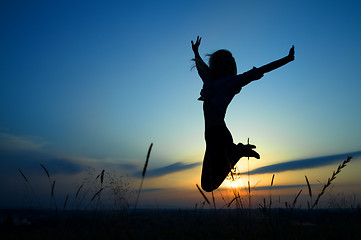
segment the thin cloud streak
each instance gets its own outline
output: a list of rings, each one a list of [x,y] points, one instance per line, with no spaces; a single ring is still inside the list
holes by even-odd
[[[185,164],[181,162],[178,162],[167,166],[155,169],[147,170],[146,174],[145,175],[146,178],[152,178],[159,177],[170,174],[190,169],[200,165],[202,163],[199,163]],[[133,174],[134,177],[139,178],[141,177],[142,171],[138,171]]]
[[[307,187],[307,185],[305,184],[299,184],[297,185],[273,185],[272,187],[268,186],[257,186],[252,188],[251,186],[251,188],[255,190],[268,190],[273,189],[271,190],[285,189],[300,188]],[[315,185],[310,185],[313,186]]]
[[[75,174],[79,173],[85,169],[85,166],[81,163],[76,162],[71,159],[67,157],[59,157],[54,155],[39,151],[34,151],[30,150],[28,151],[8,152],[0,150],[1,167],[0,172],[1,174],[5,174],[19,168],[27,171],[28,172],[36,173],[41,171],[40,164],[44,164],[48,170],[53,174]]]
[[[47,145],[46,144],[45,142],[40,142],[38,138],[38,140],[33,139],[30,137],[18,136],[2,132],[0,132],[0,150],[13,151],[22,151],[37,150],[41,150],[43,146]]]
[[[334,155],[316,157],[314,158],[303,159],[275,164],[257,168],[248,173],[253,174],[257,174],[276,173],[288,171],[300,170],[304,169],[308,169],[325,166],[341,161],[345,159],[349,156],[356,157],[361,156],[361,151]],[[238,173],[238,175],[245,175],[249,172],[243,172],[242,173]]]
[[[296,184],[292,185],[273,185],[272,187],[265,185],[267,186],[259,186],[251,187],[252,190],[276,190],[285,189],[302,188],[307,187],[307,185],[305,184]],[[243,188],[247,190],[248,192],[248,186],[245,186],[241,188]],[[223,188],[224,190],[228,190],[230,188]],[[311,184],[312,187],[316,185],[315,184]]]

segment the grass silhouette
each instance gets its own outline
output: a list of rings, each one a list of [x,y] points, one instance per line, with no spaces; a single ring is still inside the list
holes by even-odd
[[[153,146],[153,143],[151,143],[150,147],[149,147],[145,163],[142,173],[142,177],[139,189],[137,196],[136,202],[135,203],[134,210],[136,210],[139,199],[140,194],[142,187],[144,179],[146,173],[149,160],[151,151]]]
[[[314,192],[307,176],[305,176],[309,198],[307,210],[297,207],[299,201],[302,197],[302,189],[295,193],[293,200],[285,203],[285,208],[277,207],[272,192],[275,185],[276,177],[273,173],[268,190],[268,198],[264,197],[262,202],[258,204],[256,208],[248,208],[249,193],[254,193],[249,186],[232,190],[232,198],[227,200],[220,189],[211,193],[213,204],[209,201],[206,193],[196,184],[197,191],[201,194],[202,211],[186,210],[137,209],[137,211],[128,212],[129,204],[125,204],[124,209],[116,208],[104,211],[101,207],[107,191],[113,195],[115,206],[122,201],[126,200],[123,190],[126,191],[126,186],[122,180],[117,181],[115,175],[103,169],[99,174],[94,174],[95,170],[89,172],[89,178],[79,185],[73,195],[67,194],[63,204],[63,211],[59,211],[55,201],[56,190],[55,181],[45,166],[41,165],[49,182],[51,204],[49,209],[58,214],[50,214],[49,210],[40,214],[33,211],[19,214],[12,212],[6,220],[0,223],[0,237],[16,239],[48,238],[61,239],[96,239],[100,238],[113,239],[271,239],[342,239],[346,231],[349,239],[358,239],[361,232],[360,227],[361,211],[360,206],[352,209],[344,210],[333,209],[328,211],[318,207],[327,190],[341,171],[350,161],[352,157],[347,157],[332,174],[313,202]],[[152,147],[151,143],[148,151],[142,175],[142,180],[134,207],[135,210],[149,161]],[[24,180],[27,186],[32,189],[31,181],[22,170],[18,169],[20,175]],[[216,195],[220,195],[224,203],[223,207],[219,204],[216,210]],[[27,220],[27,224],[18,224],[15,216],[22,216],[22,221]],[[34,191],[29,191],[35,195]],[[255,198],[252,203],[256,203]],[[87,211],[78,211],[82,209]]]

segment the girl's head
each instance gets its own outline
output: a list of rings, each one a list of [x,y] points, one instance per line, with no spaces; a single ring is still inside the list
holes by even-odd
[[[214,79],[218,79],[224,77],[228,75],[236,75],[237,73],[237,68],[235,60],[230,52],[227,50],[222,49],[215,52],[214,53],[209,55],[210,56],[209,61],[209,68],[211,69],[213,76],[214,74]]]

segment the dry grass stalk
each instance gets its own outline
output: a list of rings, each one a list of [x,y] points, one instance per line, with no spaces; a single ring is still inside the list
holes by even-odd
[[[83,183],[78,189],[76,194],[75,199],[77,198],[80,192],[80,191],[84,185]]]
[[[302,189],[301,189],[295,198],[292,205],[292,208],[294,208],[296,204],[297,200],[300,195],[302,191]]]
[[[301,189],[295,198],[292,204],[292,206],[289,206],[286,201],[285,204],[287,208],[290,207],[290,211],[288,215],[288,221],[290,220],[291,216],[296,205],[296,203],[298,199],[298,198],[300,195],[302,191],[302,189]]]
[[[104,176],[105,169],[104,171],[104,168],[98,176],[97,174],[96,181],[99,177],[100,178],[101,186],[103,184]]]
[[[153,143],[151,143],[150,147],[149,147],[147,155],[145,164],[143,169],[142,176],[144,178],[147,168],[149,160],[150,154],[152,149]]]
[[[214,195],[212,190],[212,196],[214,208],[216,211],[216,205]]]
[[[68,201],[69,195],[68,193],[64,202],[63,208],[64,212]]]
[[[103,188],[101,188],[98,192],[97,191],[93,197],[92,197],[91,201],[93,201],[95,198],[97,196],[102,192]]]
[[[41,208],[41,205],[36,193],[34,191],[30,183],[24,173],[19,169],[18,170],[19,172],[26,182],[32,194],[38,203],[38,204]]]
[[[104,175],[105,170],[103,169],[100,175],[101,185],[103,185]]]
[[[103,189],[104,174],[105,170],[103,169],[99,175],[97,175],[96,179],[100,178],[100,190],[95,194],[91,200],[92,202],[93,200],[96,196],[98,196],[96,206],[95,210],[96,209],[97,209],[99,204],[100,204],[101,193]]]
[[[56,209],[57,209],[57,206],[56,201],[54,197],[55,181],[56,180],[51,181],[51,177],[48,170],[47,169],[43,164],[40,164],[41,168],[42,167],[46,174],[50,185],[51,190],[50,193],[50,208],[52,208],[53,201]]]
[[[224,206],[228,205],[228,204],[223,195],[220,189],[218,189],[218,193],[219,192],[222,199],[225,203],[226,205]]]
[[[310,198],[312,198],[312,192],[310,184],[308,179],[306,175],[305,177],[306,181],[308,187],[309,193]]]
[[[316,200],[310,209],[310,212],[318,203],[320,198],[324,193],[326,189],[330,186],[332,182],[336,177],[336,175],[340,173],[342,168],[344,168],[347,164],[353,158],[350,156],[345,160],[344,160],[342,164],[339,165],[335,173],[335,171],[334,171],[331,177],[332,178],[329,178],[327,182],[324,186],[322,190],[319,195],[318,195]]]
[[[250,181],[250,177],[249,162],[249,156],[248,159],[248,175],[247,173],[248,177],[248,198],[249,202],[248,200],[249,205],[249,209],[251,209],[251,192]],[[247,144],[248,146],[249,144],[249,139],[248,137]]]
[[[138,192],[136,201],[134,209],[135,211],[138,203],[139,198],[143,183],[147,168],[150,156],[151,151],[152,149],[153,143],[151,143],[150,147],[149,147],[147,155],[145,164],[143,169],[141,182],[140,187]]]
[[[271,181],[270,187],[270,189],[273,185],[275,174],[273,174]]]
[[[207,202],[210,206],[210,202],[209,201],[201,189],[198,185],[197,183],[196,185],[199,191],[205,200],[205,202]]]
[[[46,173],[49,180],[50,182],[50,174],[49,173],[43,164],[41,164],[39,165],[43,168]]]
[[[55,179],[52,184],[51,191],[51,198],[55,197],[54,196],[55,183]]]
[[[230,203],[227,205],[228,209],[232,204],[233,202],[239,198],[241,197],[239,196],[234,197],[231,201],[232,202],[228,202]]]
[[[310,201],[312,204],[312,192],[310,184],[308,179],[306,175],[305,177],[308,188],[310,199],[311,200],[307,202],[308,208],[310,211]]]
[[[271,189],[273,185],[274,181],[275,174],[272,175],[272,176],[269,192],[269,209],[271,209],[272,204],[272,200]],[[266,202],[264,198],[264,207],[266,207]]]
[[[28,183],[28,180],[24,174],[19,168],[18,170],[19,172],[27,183]]]

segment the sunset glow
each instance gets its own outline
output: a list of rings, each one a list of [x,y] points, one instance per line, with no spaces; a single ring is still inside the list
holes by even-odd
[[[310,198],[305,177],[306,175],[316,196],[339,165],[349,156],[353,157],[333,182],[322,203],[327,206],[327,198],[335,200],[355,196],[357,203],[361,196],[361,116],[360,43],[361,1],[326,2],[308,1],[177,1],[13,1],[0,2],[0,189],[7,193],[0,201],[0,207],[7,208],[48,207],[51,184],[55,181],[55,193],[58,203],[64,203],[67,195],[73,207],[78,206],[76,194],[83,194],[90,204],[78,205],[85,208],[94,203],[90,200],[101,187],[105,188],[103,196],[110,195],[104,202],[114,200],[114,179],[127,185],[126,198],[132,208],[137,197],[149,145],[153,144],[139,199],[139,207],[156,208],[209,208],[195,184],[199,185],[205,148],[202,103],[197,101],[202,84],[191,60],[193,56],[190,41],[202,35],[201,55],[207,61],[206,55],[220,49],[230,49],[237,62],[238,74],[285,56],[291,46],[295,44],[296,57],[293,63],[265,75],[262,79],[245,86],[230,104],[225,121],[236,142],[256,144],[261,160],[243,158],[238,162],[235,181],[227,180],[213,193],[217,207],[224,207],[239,194],[239,199],[248,204],[248,172],[251,189],[252,207],[257,207],[270,198],[281,207],[291,201],[302,190],[298,202],[305,209]],[[99,182],[101,171],[105,171],[105,183]],[[207,198],[212,201],[212,193],[205,193]],[[40,164],[46,167],[49,176]],[[274,173],[274,181],[271,187],[271,180]]]

